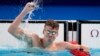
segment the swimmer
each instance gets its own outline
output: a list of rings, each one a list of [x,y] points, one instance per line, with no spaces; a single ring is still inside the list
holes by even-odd
[[[30,32],[27,30],[23,29],[20,27],[19,26],[21,22],[27,14],[29,12],[33,9],[34,9],[36,5],[35,4],[34,2],[28,2],[25,6],[21,13],[17,16],[13,22],[8,29],[8,32],[18,39],[20,39],[21,40],[23,36],[28,40],[25,41],[27,41],[29,45],[27,46],[31,47],[35,46],[33,47],[40,47],[45,48],[49,46],[55,39],[58,35],[59,25],[56,21],[52,20],[50,20],[46,21],[45,26],[44,24],[43,34],[44,36],[42,38],[37,35],[37,34]]]
[[[15,19],[9,27],[8,30],[8,32],[18,39],[21,40],[22,40],[23,36],[25,37],[25,41],[27,42],[29,47],[38,47],[50,50],[54,50],[67,49],[80,49],[80,46],[83,50],[88,51],[88,49],[80,45],[74,45],[67,42],[65,42],[53,43],[53,42],[56,38],[58,35],[59,25],[57,21],[51,20],[47,20],[44,26],[43,33],[44,36],[42,38],[37,35],[37,34],[30,32],[27,30],[23,29],[19,26],[21,23],[21,22],[27,14],[28,12],[35,8],[35,6],[36,6],[34,2],[28,2],[25,6],[23,10],[21,12]]]

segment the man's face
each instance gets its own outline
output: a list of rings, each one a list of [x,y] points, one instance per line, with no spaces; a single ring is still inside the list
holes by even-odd
[[[45,38],[49,39],[50,41],[54,41],[55,39],[58,35],[58,29],[50,27],[51,26],[45,26],[44,30],[43,34],[44,33]]]

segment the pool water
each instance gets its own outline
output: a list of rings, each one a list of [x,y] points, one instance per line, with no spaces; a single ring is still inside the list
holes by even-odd
[[[1,49],[0,52],[0,56],[72,56],[72,54],[69,54],[71,53],[66,50],[52,51],[51,52],[49,51],[38,48],[29,48],[27,49]]]
[[[90,51],[91,56],[100,56],[100,49],[95,49],[91,48]]]
[[[29,48],[27,49],[0,49],[0,56],[73,56],[68,50],[64,50],[54,51],[49,51],[38,48]],[[100,49],[92,49],[91,47],[90,52],[91,56],[100,56]]]

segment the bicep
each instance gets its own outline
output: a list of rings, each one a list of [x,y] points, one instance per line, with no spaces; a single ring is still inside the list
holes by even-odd
[[[29,32],[23,29],[19,28],[15,29],[17,30],[13,30],[15,31],[11,33],[13,36],[20,40],[21,40],[27,37],[30,37],[31,35]]]

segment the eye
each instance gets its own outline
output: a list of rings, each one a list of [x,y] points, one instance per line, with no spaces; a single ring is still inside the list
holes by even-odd
[[[52,32],[48,30],[47,33],[50,34]]]
[[[53,35],[57,34],[55,33],[57,32],[52,32]]]

